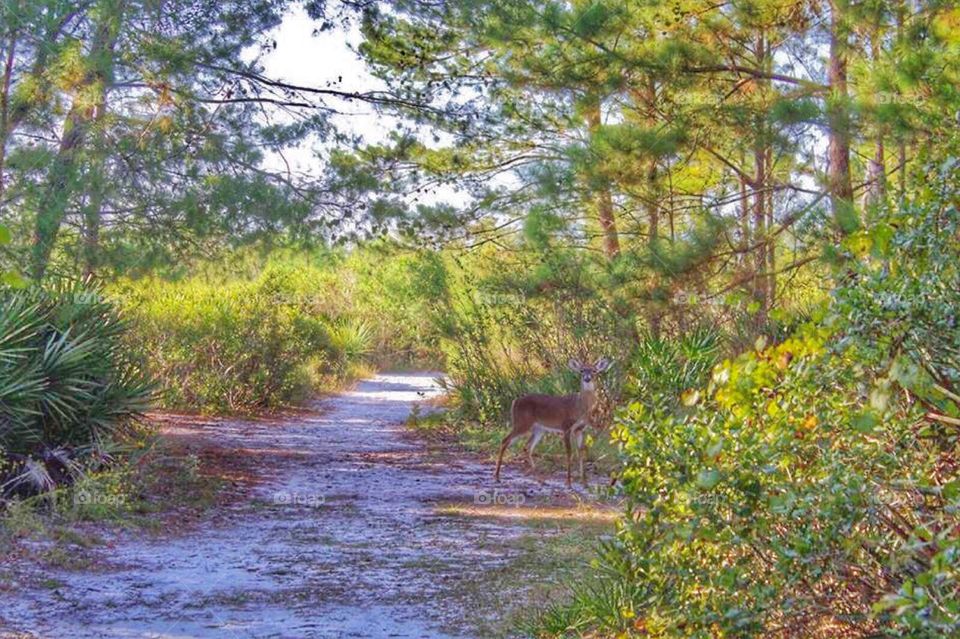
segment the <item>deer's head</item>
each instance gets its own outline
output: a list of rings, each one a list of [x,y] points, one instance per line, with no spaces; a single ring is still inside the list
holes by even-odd
[[[584,390],[591,390],[593,387],[593,381],[599,375],[609,369],[611,362],[608,358],[604,357],[599,359],[592,365],[583,364],[579,359],[571,359],[568,363],[569,368],[580,376],[581,381],[581,385]]]

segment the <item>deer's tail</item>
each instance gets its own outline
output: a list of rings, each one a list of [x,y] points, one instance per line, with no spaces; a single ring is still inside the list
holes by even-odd
[[[509,421],[509,425],[512,431],[517,422],[517,406],[519,399],[518,397],[512,401],[510,409]]]

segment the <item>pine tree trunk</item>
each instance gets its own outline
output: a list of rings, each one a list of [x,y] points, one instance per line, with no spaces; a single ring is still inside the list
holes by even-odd
[[[102,208],[105,195],[106,184],[104,154],[106,147],[106,126],[107,100],[106,93],[102,93],[100,102],[97,107],[94,123],[95,128],[94,133],[97,142],[90,165],[90,176],[86,183],[88,195],[87,205],[84,210],[83,233],[83,251],[84,273],[87,278],[96,275],[100,262],[100,239]]]
[[[766,242],[767,253],[766,256],[766,267],[767,281],[766,285],[767,301],[767,315],[775,306],[777,301],[776,296],[777,292],[776,259],[776,243],[775,238],[768,238]],[[766,229],[768,235],[772,233],[775,227],[774,191],[768,188],[767,195],[767,220]],[[772,172],[773,160],[773,151],[768,146],[766,164]]]
[[[750,223],[750,216],[751,210],[749,189],[747,181],[742,175],[739,180],[740,208],[739,231],[740,247],[738,261],[738,265],[745,270],[747,266],[749,246],[751,242]],[[741,158],[741,165],[745,164],[744,158]]]
[[[5,189],[4,175],[7,144],[10,130],[10,106],[9,101],[16,47],[18,43],[18,34],[15,29],[10,36],[4,62],[3,78],[0,82],[0,203]]]
[[[849,233],[859,227],[859,221],[853,208],[853,191],[850,167],[850,129],[847,80],[847,59],[848,51],[847,32],[838,2],[831,2],[830,51],[828,65],[828,80],[830,91],[827,106],[827,119],[829,127],[828,148],[828,189],[831,200],[831,208],[834,219],[842,233]]]
[[[646,206],[648,221],[648,245],[653,247],[659,238],[660,232],[660,218],[659,203],[655,197],[658,169],[656,160],[650,160],[650,165],[647,171],[646,177],[647,187],[647,194],[649,201]]]
[[[119,31],[124,3],[106,0],[97,12],[99,19],[96,25],[88,58],[93,61],[91,70],[87,73],[67,117],[59,149],[50,171],[46,185],[40,198],[34,231],[32,258],[32,276],[35,281],[41,281],[45,275],[54,246],[66,213],[68,203],[75,189],[78,157],[87,139],[94,121],[99,116],[97,106],[106,104],[107,85],[112,76],[113,54]],[[98,92],[96,106],[87,106],[90,88]]]
[[[755,301],[760,305],[755,319],[758,327],[762,327],[766,324],[769,311],[770,300],[768,268],[768,252],[767,223],[768,219],[767,202],[769,144],[766,134],[766,124],[761,116],[756,123],[758,137],[754,149],[755,174],[753,184],[753,215],[754,261],[755,274],[753,280]],[[756,54],[758,66],[764,68],[768,63],[767,43],[765,34],[761,32],[756,39]],[[758,80],[765,92],[769,85],[768,81]]]
[[[614,215],[614,211],[612,197],[609,187],[604,187],[601,191],[598,197],[598,216],[603,234],[604,251],[608,258],[612,259],[618,255],[620,251],[618,235]]]
[[[104,195],[104,187],[102,175],[98,175],[90,184],[90,197],[84,211],[83,232],[83,267],[85,277],[92,277],[96,275],[100,262],[100,246],[101,212]],[[103,168],[96,167],[98,172]]]
[[[883,201],[886,191],[885,158],[885,147],[884,132],[882,126],[876,123],[874,156],[868,163],[866,179],[867,185],[863,197],[863,208],[866,209]],[[881,50],[881,37],[878,29],[873,31],[871,38],[872,60],[875,65],[879,65]]]
[[[897,157],[899,169],[898,174],[899,182],[898,187],[900,200],[904,198],[906,194],[907,178],[907,156],[906,143],[902,131],[898,136],[898,146]],[[897,5],[897,13],[896,17],[897,25],[897,40],[899,41],[903,36],[903,32],[906,16],[907,8],[904,1],[900,0]]]
[[[615,257],[620,253],[619,241],[611,191],[608,185],[604,185],[599,191],[596,202],[598,220],[602,231],[604,251],[609,260]],[[601,105],[598,98],[588,109],[586,115],[588,129],[591,134],[596,133],[601,125]]]
[[[754,300],[760,305],[755,319],[758,326],[763,326],[766,322],[769,301],[767,271],[766,223],[767,219],[766,204],[766,155],[763,149],[759,148],[755,152],[756,169],[753,198],[754,273],[753,283],[754,293]]]

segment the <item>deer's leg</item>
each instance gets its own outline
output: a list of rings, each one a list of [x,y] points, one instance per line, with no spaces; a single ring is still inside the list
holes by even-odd
[[[571,433],[569,430],[565,430],[563,434],[563,440],[565,449],[567,466],[567,475],[566,484],[568,488],[571,487],[571,472],[572,462],[571,437]]]
[[[501,444],[495,474],[495,481],[499,482],[500,471],[504,454],[506,450],[512,442],[514,438],[519,434],[512,430],[504,439]]]
[[[584,460],[586,451],[585,442],[585,426],[583,426],[578,430],[576,431],[575,438],[578,455],[580,478],[585,487],[587,484],[584,465]]]
[[[536,446],[542,437],[543,434],[541,430],[535,428],[529,438],[525,446],[525,450],[527,454],[528,460],[531,470],[535,470],[535,465],[533,457],[533,453]]]

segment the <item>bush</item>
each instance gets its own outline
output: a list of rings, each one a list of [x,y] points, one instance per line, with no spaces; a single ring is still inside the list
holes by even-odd
[[[510,403],[520,394],[532,392],[562,394],[579,390],[578,378],[566,369],[570,358],[593,361],[608,355],[614,362],[613,368],[604,375],[593,423],[601,426],[609,423],[612,410],[619,395],[623,372],[627,366],[635,329],[635,317],[618,309],[616,302],[604,296],[594,264],[570,251],[556,251],[540,256],[543,260],[535,266],[521,264],[507,265],[501,259],[487,272],[471,264],[460,271],[465,281],[459,282],[448,308],[437,316],[444,339],[450,390],[455,397],[458,418],[487,424],[506,424]]]
[[[348,313],[352,319],[348,324],[356,331],[361,329],[368,350],[362,355],[381,368],[394,366],[439,367],[443,364],[440,336],[435,320],[449,297],[449,265],[441,253],[427,250],[400,252],[387,245],[376,244],[352,252],[337,271],[339,282],[350,282],[351,307]]]
[[[99,291],[78,285],[69,285],[54,289],[0,290],[0,444],[9,452],[28,452],[38,445],[83,447],[91,445],[121,428],[150,406],[152,385],[139,360],[131,356],[123,341],[130,327],[114,306],[103,298]]]
[[[139,360],[131,356],[123,341],[130,327],[113,304],[105,300],[98,290],[74,284],[48,289],[32,288],[21,290],[0,288],[0,486],[0,493],[51,487],[60,480],[70,480],[73,457],[100,448],[142,414],[151,404],[153,385]]]
[[[254,281],[210,282],[198,279],[175,282],[146,279],[127,285],[128,301],[137,322],[134,346],[142,349],[164,390],[162,400],[165,406],[212,412],[244,412],[278,406],[301,398],[311,390],[313,378],[334,360],[327,323],[311,310],[311,298],[305,294],[302,278],[296,272],[281,268],[269,268]]]
[[[227,270],[208,265],[211,272],[180,280],[143,279],[124,283],[117,287],[137,321],[132,346],[142,350],[164,389],[161,399],[165,407],[210,412],[250,412],[290,404],[367,371],[370,366],[385,367],[439,362],[438,336],[431,326],[431,307],[443,293],[445,270],[439,255],[428,251],[405,253],[383,244],[345,254],[330,252],[277,252],[264,262],[248,254],[233,255]]]

